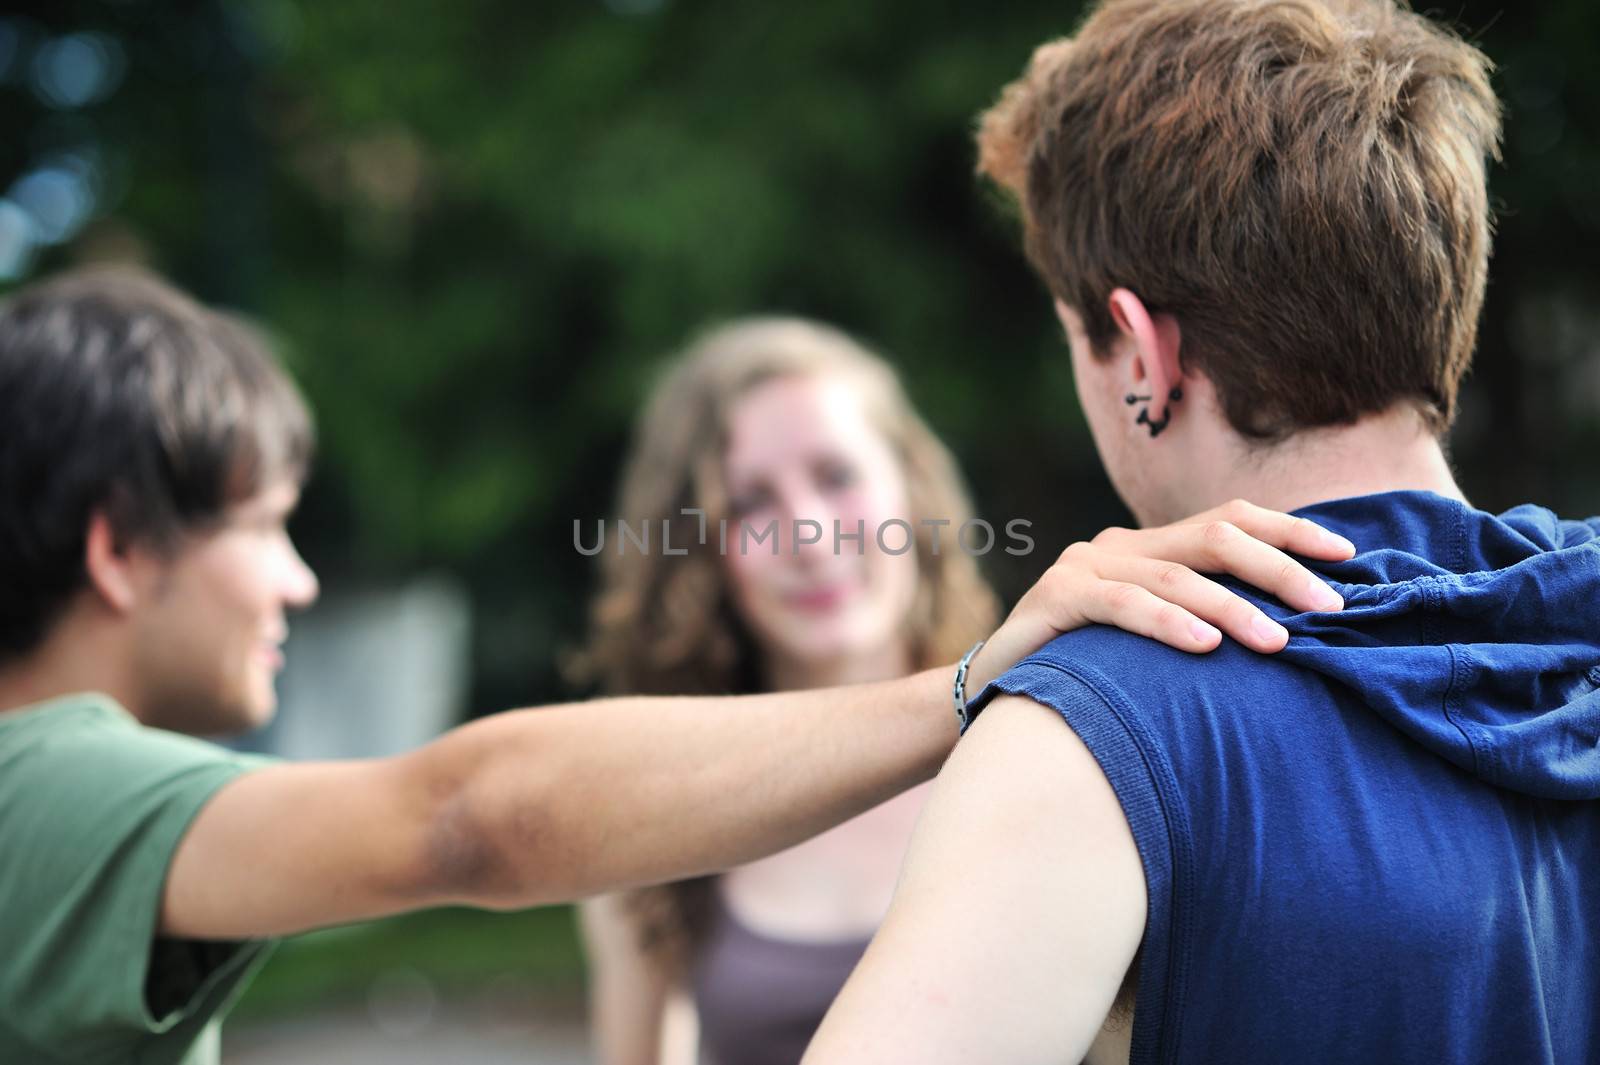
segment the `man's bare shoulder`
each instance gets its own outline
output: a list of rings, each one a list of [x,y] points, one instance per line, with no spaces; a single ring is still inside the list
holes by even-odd
[[[1112,787],[1090,751],[1054,710],[1024,697],[1002,695],[991,703],[946,764],[916,831],[890,915],[826,1022],[807,1060],[850,1063],[883,1060],[887,1054],[926,1062],[1080,1060],[1099,1034],[1141,940],[1147,903],[1138,850]]]

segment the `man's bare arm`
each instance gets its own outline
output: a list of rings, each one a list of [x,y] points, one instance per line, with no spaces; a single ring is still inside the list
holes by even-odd
[[[740,697],[625,698],[506,713],[469,724],[406,756],[369,762],[286,765],[251,773],[224,787],[198,815],[170,863],[160,917],[163,933],[198,938],[243,938],[276,935],[451,902],[498,908],[531,906],[722,869],[792,845],[875,805],[934,773],[957,737],[949,690],[954,664],[908,678],[858,687]],[[1343,558],[1353,549],[1307,521],[1236,503],[1176,525],[1144,531],[1114,530],[1066,550],[1022,600],[974,662],[968,685],[973,691],[1057,634],[1094,622],[1113,624],[1197,653],[1215,648],[1223,632],[1260,651],[1278,650],[1287,634],[1259,628],[1260,610],[1194,571],[1234,573],[1303,609],[1321,609],[1312,575],[1277,547],[1312,557]]]
[[[933,775],[957,736],[946,668],[895,681],[837,689],[731,698],[625,698],[510,712],[471,723],[406,756],[367,763],[284,765],[248,774],[224,788],[201,812],[174,857],[165,894],[162,931],[192,938],[237,938],[283,934],[431,905],[462,903],[494,908],[523,907],[583,897],[607,890],[711,872],[793,845]]]
[[[819,1030],[804,1061],[841,1065],[913,1060],[921,1065],[954,1065],[980,1061],[994,1065],[1050,1065],[1083,1060],[1109,1012],[1143,934],[1147,904],[1142,866],[1132,836],[1112,788],[1088,750],[1055,712],[1022,697],[997,699],[949,759],[916,831],[889,916]]]

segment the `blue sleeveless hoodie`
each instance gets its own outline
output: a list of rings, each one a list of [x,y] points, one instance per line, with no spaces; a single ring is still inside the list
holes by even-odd
[[[978,708],[1001,692],[1024,695],[1056,709],[1092,751],[1118,795],[1143,859],[1150,908],[1141,951],[1131,1061],[1150,1063],[1600,1063],[1600,519],[1574,523],[1527,505],[1497,517],[1430,493],[1400,492],[1324,503],[1298,512],[1351,539],[1362,553],[1348,563],[1315,565],[1347,602],[1343,612],[1297,614],[1241,588],[1291,631],[1290,645],[1276,656],[1257,656],[1232,643],[1199,657],[1099,626],[1064,635],[1014,668],[979,695]]]

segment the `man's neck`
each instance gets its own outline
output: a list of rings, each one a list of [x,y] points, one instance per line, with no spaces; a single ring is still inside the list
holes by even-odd
[[[22,657],[0,665],[0,713],[67,695],[84,692],[99,692],[110,696],[138,716],[137,698],[125,670],[118,668],[122,657],[94,626],[76,623],[70,615],[55,627],[45,641]]]
[[[1230,433],[1227,441],[1212,449],[1211,460],[1199,462],[1174,495],[1163,521],[1174,521],[1238,497],[1264,507],[1286,512],[1328,500],[1400,490],[1429,491],[1465,502],[1439,441],[1415,412],[1407,407],[1364,418],[1354,425],[1303,431],[1280,444],[1264,447],[1253,446]]]

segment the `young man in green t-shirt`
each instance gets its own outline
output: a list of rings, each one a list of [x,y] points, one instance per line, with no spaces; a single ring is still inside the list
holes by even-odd
[[[408,755],[366,762],[283,764],[236,755],[190,737],[254,728],[272,715],[287,612],[311,604],[318,586],[285,531],[313,450],[311,420],[299,395],[250,329],[141,274],[102,271],[68,275],[27,288],[0,305],[0,856],[0,1061],[200,1063],[216,1059],[218,1020],[277,935],[435,905],[523,907],[724,868],[796,843],[933,774],[956,738],[948,668],[876,685],[738,698],[624,699],[503,714],[462,727]],[[1281,648],[1285,636],[1255,608],[1186,567],[1233,572],[1309,609],[1310,574],[1277,548],[1323,558],[1344,557],[1351,546],[1298,519],[1235,504],[1195,521],[1069,548],[970,663],[969,685],[981,685],[1057,633],[1095,620],[1121,625],[1195,652],[1216,647],[1223,631],[1260,651]]]

